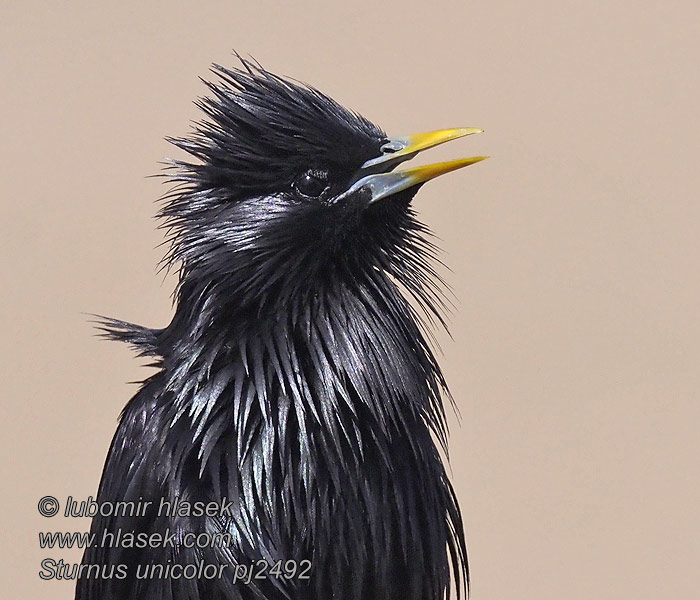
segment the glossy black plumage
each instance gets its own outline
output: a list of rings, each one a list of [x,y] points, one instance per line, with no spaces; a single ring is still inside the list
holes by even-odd
[[[206,116],[189,138],[172,140],[193,157],[192,162],[173,161],[169,175],[176,184],[160,210],[172,244],[165,263],[179,271],[175,316],[165,329],[150,329],[106,318],[102,326],[109,337],[131,343],[141,354],[151,356],[158,370],[125,407],[107,459],[99,491],[99,501],[150,500],[235,501],[232,518],[190,517],[95,517],[92,532],[231,532],[234,543],[227,548],[91,548],[85,551],[84,564],[128,565],[128,578],[80,578],[75,595],[78,600],[168,599],[437,600],[449,593],[450,581],[462,592],[467,578],[466,554],[460,512],[435,442],[447,443],[441,396],[448,395],[445,382],[426,337],[425,324],[441,319],[442,285],[434,270],[435,248],[409,205],[418,185],[374,203],[363,190],[340,198],[363,163],[381,154],[387,137],[379,128],[312,88],[276,76],[245,60],[240,71],[214,67],[218,82],[207,84],[210,97],[199,102]],[[268,579],[234,584],[230,575],[212,580],[135,579],[137,564],[248,563],[258,560],[311,560],[310,580]],[[302,193],[322,186],[327,186],[317,199]]]

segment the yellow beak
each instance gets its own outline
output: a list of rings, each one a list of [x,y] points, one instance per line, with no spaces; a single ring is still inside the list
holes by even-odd
[[[376,165],[387,163],[402,162],[411,158],[421,151],[465,136],[484,132],[477,128],[455,128],[453,129],[446,129],[399,137],[392,138],[381,148],[384,154],[363,164],[362,169],[370,168]]]
[[[383,154],[364,163],[359,171],[357,179],[346,193],[351,193],[361,188],[369,189],[371,193],[371,203],[411,187],[421,184],[441,175],[485,160],[488,156],[478,156],[431,164],[394,172],[390,171],[400,163],[412,158],[421,151],[461,137],[482,132],[479,128],[455,128],[435,131],[389,139],[382,147]]]

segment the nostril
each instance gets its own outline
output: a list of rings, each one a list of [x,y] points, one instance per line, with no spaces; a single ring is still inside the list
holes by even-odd
[[[400,141],[396,140],[390,140],[381,146],[380,150],[385,154],[392,154],[400,150],[404,147]]]

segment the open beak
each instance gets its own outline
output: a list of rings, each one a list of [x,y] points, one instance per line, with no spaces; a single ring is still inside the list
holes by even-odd
[[[351,193],[361,188],[369,189],[371,193],[371,203],[427,181],[441,175],[484,160],[488,156],[479,156],[420,166],[395,172],[391,172],[397,165],[416,156],[421,151],[458,138],[477,133],[482,133],[482,129],[472,128],[456,128],[436,131],[408,136],[391,138],[381,147],[383,154],[364,163],[358,172],[356,180],[346,193]]]

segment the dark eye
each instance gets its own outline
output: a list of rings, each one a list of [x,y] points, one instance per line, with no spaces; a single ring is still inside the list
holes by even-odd
[[[309,198],[317,198],[321,196],[327,187],[328,183],[328,172],[321,170],[314,169],[306,172],[297,178],[294,183],[294,187],[297,192],[303,196]]]

